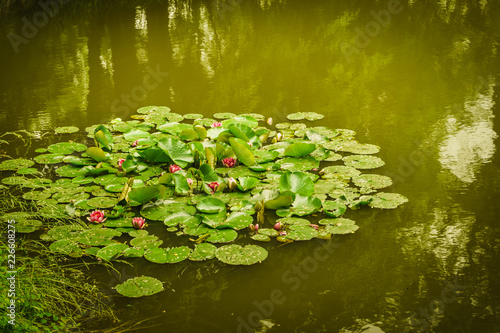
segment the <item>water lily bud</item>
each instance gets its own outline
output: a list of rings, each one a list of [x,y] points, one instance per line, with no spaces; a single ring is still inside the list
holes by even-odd
[[[177,165],[173,164],[169,166],[169,169],[170,173],[174,173],[182,169]]]
[[[89,217],[87,217],[87,219],[89,222],[96,223],[102,223],[107,220],[104,217],[104,212],[103,212],[99,210],[94,210],[96,211],[91,212]]]
[[[281,236],[286,236],[287,235],[286,231],[280,231],[279,234]]]
[[[140,217],[135,217],[137,218],[133,218],[132,223],[132,224],[135,229],[142,229],[146,226],[146,222],[144,218]]]
[[[318,230],[319,226],[315,224],[311,224],[308,226],[315,228],[313,229]]]
[[[230,190],[232,190],[237,187],[237,183],[236,179],[232,178],[229,178],[228,181],[228,186]]]
[[[274,229],[278,231],[281,229],[282,225],[282,224],[281,222],[277,222],[274,226]]]
[[[230,157],[226,158],[225,157],[222,161],[222,162],[225,167],[227,167],[231,168],[235,166],[236,160],[234,158]]]
[[[279,142],[282,140],[283,134],[280,132],[279,131],[276,135],[276,141]]]
[[[254,226],[254,224],[250,224],[249,227],[251,231],[258,231],[259,227],[259,224],[255,224]]]
[[[270,116],[267,120],[267,124],[271,126],[273,124],[273,120]]]
[[[220,122],[214,122],[211,126],[212,128],[221,127],[222,127],[222,123]]]
[[[132,147],[137,147],[138,143],[138,140],[136,140],[132,143]]]
[[[192,178],[186,178],[186,180],[189,186],[191,186],[193,183],[194,182]]]

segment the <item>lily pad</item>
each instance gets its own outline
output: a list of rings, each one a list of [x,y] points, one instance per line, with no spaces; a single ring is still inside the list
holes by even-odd
[[[259,246],[255,245],[249,245],[243,246],[232,244],[233,245],[228,245],[218,248],[215,254],[218,259],[223,262],[227,264],[234,265],[250,265],[261,262],[267,258],[268,254],[267,250]]]
[[[194,113],[184,114],[184,119],[194,120],[203,118],[204,117],[203,114]]]
[[[168,155],[173,162],[182,168],[185,168],[189,164],[194,162],[194,157],[193,153],[189,147],[189,146],[180,140],[175,138],[168,138],[158,141],[158,147],[162,149],[166,155]]]
[[[40,172],[35,168],[20,168],[17,170],[17,174],[24,175],[31,175],[40,174]]]
[[[372,196],[373,200],[368,205],[373,208],[390,209],[394,209],[400,205],[409,201],[405,196],[397,193],[389,193],[381,192]]]
[[[240,191],[247,191],[254,188],[255,187],[259,184],[259,180],[257,178],[253,177],[239,177],[237,186]]]
[[[300,241],[309,240],[313,238],[318,236],[318,231],[314,228],[310,226],[300,225],[293,225],[288,228],[288,232],[285,238],[297,241]]]
[[[364,174],[353,178],[352,181],[355,185],[361,188],[375,189],[379,189],[391,186],[393,182],[391,178],[383,175],[373,174]]]
[[[308,220],[303,218],[291,217],[286,217],[277,220],[275,221],[287,225],[303,225],[308,226],[312,223]]]
[[[293,215],[302,216],[310,215],[318,211],[321,207],[321,201],[317,198],[310,196],[305,196],[297,194],[294,201],[289,209],[280,209],[276,211],[276,214],[281,217],[289,217]]]
[[[156,186],[143,186],[145,187],[141,187],[133,189],[128,193],[128,198],[131,200],[141,203],[145,203],[151,200],[156,197],[160,194],[160,189]]]
[[[62,126],[64,127],[59,127],[55,128],[55,133],[57,134],[74,133],[75,133],[79,131],[79,128],[74,126]]]
[[[231,229],[209,229],[208,231],[209,235],[207,239],[208,242],[213,243],[226,243],[231,242],[237,238],[238,234],[235,230]]]
[[[130,248],[125,249],[122,255],[127,258],[138,258],[143,256],[145,251],[144,249],[140,248],[132,248],[128,247]]]
[[[98,229],[93,229],[87,230],[81,233],[77,240],[81,243],[87,245],[95,246],[102,245],[108,245],[113,237],[117,237],[121,236],[121,232],[115,230],[113,229],[102,228]]]
[[[363,144],[358,142],[354,140],[348,140],[350,141],[346,141],[338,146],[336,150],[338,151],[347,152],[355,154],[375,154],[379,152],[381,148],[377,146],[372,144]]]
[[[293,143],[286,148],[284,152],[285,157],[286,156],[295,157],[303,157],[308,155],[312,153],[318,147],[314,144],[312,143],[296,142],[298,143]]]
[[[55,164],[59,163],[63,160],[64,156],[65,155],[48,153],[49,154],[44,154],[34,157],[34,161],[39,164]]]
[[[163,242],[163,241],[158,239],[158,237],[153,235],[147,235],[149,236],[137,237],[135,238],[130,241],[130,245],[131,245],[136,248],[145,249],[151,249],[159,247]]]
[[[75,258],[80,257],[84,254],[83,249],[79,246],[77,242],[73,240],[69,240],[63,239],[65,240],[58,240],[52,243],[49,247],[50,250],[54,252],[64,254]]]
[[[271,240],[271,238],[269,236],[259,233],[251,236],[251,239],[258,241],[260,241],[267,242]]]
[[[215,245],[208,243],[199,243],[201,244],[196,244],[195,247],[194,251],[190,253],[189,260],[196,261],[201,261],[214,258],[217,248]]]
[[[23,168],[28,168],[36,164],[32,161],[27,159],[19,158],[17,159],[6,160],[1,163],[0,164],[0,170],[17,170]]]
[[[308,171],[319,167],[319,161],[309,156],[303,158],[288,157],[283,159],[279,162],[281,169],[285,170],[294,171]]]
[[[253,154],[250,148],[243,140],[236,138],[230,138],[229,140],[230,144],[234,151],[239,161],[247,166],[250,166],[255,164],[255,159]]]
[[[124,296],[134,298],[153,295],[158,293],[164,290],[162,282],[152,277],[142,276],[126,280],[125,282],[116,286],[115,288],[118,293]]]
[[[337,219],[328,219],[329,221],[327,222],[323,220],[322,220],[318,223],[323,224],[327,224],[326,228],[325,226],[325,231],[332,234],[345,234],[354,233],[358,228],[359,230],[359,226],[355,225],[355,221],[348,219],[343,218],[339,218]]]
[[[361,174],[361,171],[357,170],[357,169],[350,166],[334,165],[336,166],[329,166],[322,169],[319,173],[322,177],[323,178],[329,179],[331,178],[341,180],[349,180],[353,177],[357,176]]]
[[[265,235],[270,237],[274,237],[278,236],[279,232],[276,230],[272,228],[262,228],[258,230],[258,233],[262,235]]]
[[[115,259],[121,255],[128,247],[129,249],[128,245],[124,244],[113,244],[105,247],[99,250],[96,254],[97,257],[107,261],[110,261]]]
[[[282,192],[290,191],[296,194],[301,194],[299,195],[307,196],[311,195],[314,191],[314,182],[306,173],[302,172],[292,172],[286,171],[280,178],[279,185],[281,193]]]
[[[158,200],[157,202],[144,205],[140,213],[144,218],[151,220],[162,221],[168,216],[172,214],[177,212],[184,211],[192,215],[196,213],[196,209],[194,206],[190,206],[184,203],[180,203],[175,201],[169,200],[168,201]]]
[[[234,117],[237,116],[233,113],[225,112],[227,113],[216,113],[212,116],[216,119],[229,119]]]
[[[164,249],[162,248],[157,248],[151,249],[144,253],[144,257],[148,260],[152,262],[160,264],[169,263],[176,263],[184,260],[188,258],[192,251],[189,247],[185,246],[176,247]]]
[[[225,212],[226,208],[226,205],[221,200],[213,198],[206,198],[202,200],[196,205],[196,208],[200,211],[204,213],[215,214],[213,213]]]
[[[343,158],[345,165],[350,166],[357,169],[373,169],[381,167],[386,164],[383,160],[375,156],[363,155],[351,155]]]
[[[295,112],[297,113],[293,113],[286,116],[290,120],[301,120],[306,119],[311,121],[323,119],[324,117],[325,116],[314,112]]]
[[[87,205],[93,208],[110,208],[114,206],[118,203],[118,198],[114,197],[110,197],[106,196],[107,197],[95,197],[88,200],[87,201]]]
[[[344,204],[334,201],[324,201],[322,204],[324,213],[329,216],[334,217],[338,217],[342,216],[345,212],[347,208]]]
[[[48,151],[55,154],[66,155],[70,154],[76,151],[79,152],[85,151],[87,148],[87,146],[83,144],[74,142],[59,142],[61,143],[56,143],[51,145],[48,147]]]

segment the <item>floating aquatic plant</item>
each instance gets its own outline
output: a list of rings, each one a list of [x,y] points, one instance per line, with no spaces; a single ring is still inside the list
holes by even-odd
[[[258,241],[293,242],[353,233],[360,227],[354,221],[345,217],[351,209],[393,209],[408,201],[402,194],[376,191],[393,185],[390,177],[370,172],[386,164],[376,154],[381,149],[376,145],[357,142],[353,130],[309,127],[301,123],[282,123],[276,125],[278,132],[258,124],[266,117],[256,114],[238,115],[223,113],[213,115],[220,122],[197,114],[181,115],[172,113],[168,107],[151,106],[138,109],[138,115],[131,121],[114,120],[107,124],[87,127],[89,142],[63,142],[52,144],[45,149],[37,149],[38,155],[31,159],[22,158],[6,160],[0,163],[3,184],[27,189],[22,198],[37,203],[41,218],[86,217],[91,222],[86,226],[53,226],[40,238],[53,242],[49,249],[74,257],[90,255],[109,262],[118,258],[143,257],[154,263],[175,263],[187,259],[199,261],[215,258],[230,265],[249,265],[267,259],[268,251],[257,245],[220,245],[233,242],[239,236]],[[129,297],[149,295],[163,288],[151,278],[136,278],[116,287],[118,292]],[[185,240],[188,246],[161,247],[165,241],[143,229],[148,221],[150,225],[158,223]],[[34,232],[43,224],[30,217],[21,217],[18,232]],[[312,121],[324,117],[316,113],[302,112],[288,115],[289,120],[306,119]],[[54,180],[40,177],[39,170],[46,166],[55,167]],[[263,216],[273,209],[280,219],[270,224]],[[56,129],[56,133],[72,133],[74,128]],[[126,243],[119,242],[117,238],[123,235],[130,238]]]

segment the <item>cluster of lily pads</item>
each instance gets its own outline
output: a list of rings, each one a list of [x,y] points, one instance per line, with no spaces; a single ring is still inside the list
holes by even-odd
[[[114,120],[105,125],[96,125],[86,129],[91,143],[61,142],[35,151],[40,154],[32,159],[22,158],[2,161],[0,170],[16,172],[2,179],[4,185],[14,185],[30,189],[22,196],[27,200],[33,200],[39,207],[38,214],[45,218],[70,216],[89,221],[87,226],[75,224],[52,227],[40,237],[51,242],[50,249],[73,257],[89,255],[108,261],[123,257],[143,257],[154,263],[176,263],[187,259],[198,261],[216,258],[224,263],[236,265],[250,265],[266,260],[268,251],[255,244],[228,244],[239,238],[249,238],[255,241],[269,241],[274,238],[281,242],[303,241],[315,238],[330,239],[333,235],[353,233],[359,228],[353,220],[343,217],[347,211],[365,207],[386,209],[395,208],[408,200],[398,193],[376,192],[393,184],[388,176],[363,172],[384,166],[382,159],[372,155],[379,152],[379,146],[357,142],[353,130],[309,127],[302,123],[279,123],[273,129],[258,124],[266,119],[260,114],[237,115],[229,113],[214,114],[214,119],[203,118],[201,114],[178,115],[166,107],[142,107],[131,121]],[[193,246],[161,247],[163,240],[147,231],[147,225],[162,223],[168,231],[186,239]],[[154,278],[142,277],[116,288],[121,294],[132,297],[147,295],[163,289],[139,287],[140,283],[157,284]],[[21,232],[31,232],[42,226],[28,212],[9,213],[3,218],[16,218]],[[318,120],[324,116],[311,112],[288,114],[290,120]],[[76,131],[74,127],[56,128],[56,135],[64,136]],[[265,215],[272,210],[280,218],[268,223]],[[319,213],[320,219],[314,224],[306,217]]]

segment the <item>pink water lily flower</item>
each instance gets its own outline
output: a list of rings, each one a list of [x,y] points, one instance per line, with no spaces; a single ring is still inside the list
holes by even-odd
[[[230,157],[226,158],[225,157],[222,161],[223,165],[226,167],[227,167],[231,168],[235,166],[236,162],[236,160],[234,158]]]
[[[98,224],[98,223],[102,223],[107,220],[104,217],[104,212],[103,212],[99,210],[94,210],[96,211],[91,212],[89,217],[87,217],[87,220],[90,222]]]
[[[181,167],[177,165],[173,164],[169,166],[169,169],[170,173],[174,173],[182,169],[181,168]]]
[[[214,122],[211,126],[212,128],[221,127],[222,127],[222,123],[220,122]]]
[[[142,229],[146,226],[146,222],[144,218],[140,217],[135,217],[137,218],[133,218],[132,223],[132,224],[135,229]]]
[[[215,193],[219,187],[221,185],[217,182],[212,182],[209,184],[207,185],[212,189],[212,193]]]
[[[122,164],[127,160],[122,158],[118,160],[118,168],[119,170],[123,170],[122,165]]]
[[[138,143],[138,140],[136,140],[132,143],[132,147],[137,147]]]
[[[189,186],[190,184],[190,187],[193,183],[194,182],[192,178],[186,178],[186,180]]]
[[[281,231],[279,232],[280,236],[286,236],[287,235],[286,231]]]
[[[311,224],[308,226],[315,228],[313,229],[318,230],[319,226],[315,224]]]
[[[276,224],[275,222],[274,229],[278,231],[282,228],[282,224],[281,222],[277,222]]]

